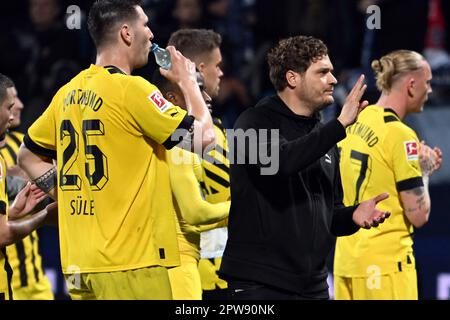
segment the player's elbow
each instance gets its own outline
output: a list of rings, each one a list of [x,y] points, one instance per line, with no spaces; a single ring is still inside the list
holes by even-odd
[[[22,144],[17,155],[17,163],[19,167],[23,170],[25,170],[26,169],[30,151]]]
[[[211,129],[206,130],[203,136],[202,141],[202,150],[208,150],[212,149],[211,146],[214,146],[216,142],[216,138],[215,131],[212,127]]]
[[[14,240],[11,236],[5,235],[1,235],[0,238],[0,248],[3,248],[12,244],[16,242]]]
[[[0,248],[3,248],[14,243],[15,241],[13,234],[5,217],[2,217],[2,219],[5,219],[1,222],[0,231]]]
[[[202,223],[203,222],[201,216],[202,215],[199,215],[197,211],[193,210],[184,210],[184,212],[183,217],[186,223],[190,225],[197,225]]]
[[[202,151],[207,150],[215,145],[216,134],[211,120],[209,116],[207,118],[199,119],[194,121],[194,144],[201,147]]]
[[[29,172],[30,166],[31,168],[36,158],[36,155],[31,151],[23,144],[22,144],[17,155],[17,163],[19,167],[27,173]]]

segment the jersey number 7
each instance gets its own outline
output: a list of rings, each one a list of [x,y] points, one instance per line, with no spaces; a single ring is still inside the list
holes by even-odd
[[[355,190],[355,194],[354,205],[358,205],[360,201],[360,197],[362,197],[363,191],[361,194],[361,188],[366,178],[368,169],[368,167],[370,172],[371,171],[369,167],[369,160],[370,160],[369,155],[355,150],[351,150],[351,152],[350,157],[358,162],[360,162],[360,169],[358,177],[356,181]]]

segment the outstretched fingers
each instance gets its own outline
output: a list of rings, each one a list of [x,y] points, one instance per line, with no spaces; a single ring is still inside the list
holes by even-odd
[[[348,95],[348,99],[349,99],[359,102],[367,87],[367,86],[364,82],[365,77],[364,74],[361,74],[359,78]]]
[[[374,201],[377,203],[386,199],[389,198],[389,194],[387,193],[383,193],[379,195],[374,198]]]

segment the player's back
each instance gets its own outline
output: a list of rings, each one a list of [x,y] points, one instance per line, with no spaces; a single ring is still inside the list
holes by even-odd
[[[91,65],[58,91],[51,104],[40,120],[40,125],[30,128],[29,137],[46,137],[45,130],[56,130],[54,137],[57,143],[59,222],[63,271],[69,272],[92,272],[125,270],[154,265],[172,266],[178,264],[178,253],[172,209],[171,194],[165,152],[162,145],[179,124],[180,110],[168,104],[158,105],[159,91],[142,78],[123,74],[115,67],[102,67]],[[48,149],[52,149],[51,141]]]
[[[384,192],[388,192],[390,197],[377,205],[379,209],[391,212],[391,217],[378,227],[367,230],[362,228],[354,235],[338,238],[336,246],[335,273],[342,276],[367,276],[367,268],[376,261],[377,265],[382,268],[383,272],[390,272],[396,268],[396,263],[412,250],[411,224],[404,215],[398,192],[399,185],[406,184],[412,179],[416,179],[420,174],[418,158],[408,159],[404,140],[418,141],[414,131],[402,123],[394,111],[376,106],[368,106],[359,116],[357,122],[347,128],[347,137],[338,144],[340,151],[340,165],[345,205],[354,205],[374,197]]]

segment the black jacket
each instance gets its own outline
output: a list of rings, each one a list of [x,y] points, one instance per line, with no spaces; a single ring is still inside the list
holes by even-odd
[[[279,153],[279,171],[274,175],[261,175],[262,164],[236,164],[237,159],[232,159],[231,172],[231,206],[229,220],[229,236],[219,273],[225,279],[231,278],[254,281],[310,297],[328,297],[326,258],[330,252],[336,236],[352,234],[360,228],[351,220],[355,207],[344,208],[342,204],[342,189],[339,170],[339,157],[336,143],[345,137],[345,129],[336,119],[324,125],[320,122],[318,117],[305,117],[294,114],[278,96],[263,98],[256,106],[243,112],[235,124],[235,129],[279,129],[279,142],[266,143],[258,140],[258,147],[263,148],[271,148]],[[246,150],[246,160],[249,161],[249,143]],[[232,145],[238,146],[240,141],[234,141]],[[234,149],[235,156],[238,151]]]

